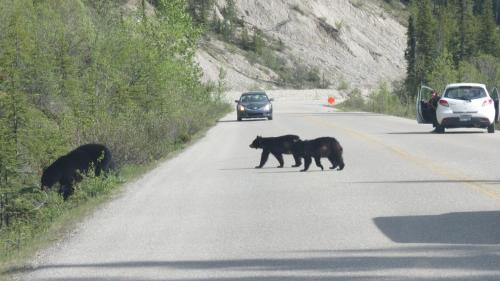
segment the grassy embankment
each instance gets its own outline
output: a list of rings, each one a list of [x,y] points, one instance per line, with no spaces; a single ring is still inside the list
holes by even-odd
[[[112,197],[123,183],[152,168],[157,162],[165,159],[199,136],[230,108],[222,99],[223,85],[208,85],[200,82],[201,72],[192,59],[202,30],[194,27],[182,0],[157,1],[155,13],[150,14],[140,7],[136,13],[124,10],[119,1],[98,1],[88,0],[62,1],[0,0],[0,100],[0,277],[8,266],[17,265],[36,251],[57,239],[78,220],[97,206]],[[102,178],[89,177],[76,186],[75,194],[65,203],[55,191],[47,193],[41,192],[39,185],[42,169],[60,156],[84,143],[104,143],[112,151],[118,174]]]

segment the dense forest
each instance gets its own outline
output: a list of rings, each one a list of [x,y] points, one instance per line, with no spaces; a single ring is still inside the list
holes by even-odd
[[[443,90],[447,83],[456,82],[477,82],[486,84],[490,89],[500,86],[500,37],[499,33],[500,17],[500,0],[422,0],[420,1],[410,1],[409,6],[410,13],[407,30],[407,48],[405,54],[407,62],[407,77],[405,81],[406,91],[413,97],[421,84],[426,84],[438,90]]]
[[[86,143],[103,143],[111,149],[116,166],[144,164],[163,157],[180,145],[188,141],[197,132],[213,123],[228,107],[220,97],[221,85],[201,84],[201,72],[193,60],[198,40],[203,31],[192,24],[192,19],[186,11],[186,0],[152,0],[155,10],[145,1],[138,1],[138,9],[125,8],[124,1],[76,0],[0,0],[0,243],[0,253],[11,246],[12,242],[32,236],[37,230],[28,224],[51,220],[65,210],[59,197],[52,195],[41,209],[39,203],[48,200],[40,198],[40,176],[44,167],[77,146]],[[74,201],[98,191],[93,189],[88,195],[76,192]]]
[[[406,1],[400,0],[405,6],[405,11],[408,15],[407,28],[407,46],[404,53],[407,64],[405,81],[393,81],[391,86],[385,80],[365,98],[359,89],[353,89],[348,95],[346,101],[340,106],[347,110],[361,110],[414,118],[416,113],[415,99],[421,85],[429,86],[441,93],[448,83],[465,82],[485,83],[489,90],[500,87],[500,0],[432,0]],[[392,3],[397,0],[385,0],[385,2]]]

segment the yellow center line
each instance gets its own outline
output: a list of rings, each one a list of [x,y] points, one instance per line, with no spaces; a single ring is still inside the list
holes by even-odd
[[[448,178],[449,180],[458,181],[473,190],[478,191],[500,202],[500,194],[490,190],[486,185],[476,182],[472,179],[446,170],[427,159],[413,155],[403,149],[389,145],[379,139],[364,133],[347,128],[321,119],[317,117],[305,116],[306,120],[325,126],[341,130],[358,139],[364,140],[378,145],[394,153],[400,157],[413,163],[421,167],[428,169],[434,174]]]

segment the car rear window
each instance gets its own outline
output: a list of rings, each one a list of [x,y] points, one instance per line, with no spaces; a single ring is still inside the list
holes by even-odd
[[[445,93],[444,96],[446,98],[464,100],[471,100],[476,99],[483,98],[487,96],[486,93],[483,88],[479,87],[463,86],[462,87],[448,88]]]

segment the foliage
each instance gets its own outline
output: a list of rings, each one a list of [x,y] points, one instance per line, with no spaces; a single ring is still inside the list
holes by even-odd
[[[408,93],[413,96],[420,84],[426,84],[441,89],[448,83],[455,82],[473,82],[484,83],[491,87],[500,85],[500,81],[496,76],[496,67],[500,62],[500,49],[498,11],[499,4],[497,0],[465,0],[451,1],[425,0],[423,1],[412,1],[407,33],[407,45],[405,56],[407,63],[407,76],[405,83]]]
[[[111,149],[116,166],[145,164],[163,157],[189,140],[193,134],[212,124],[217,117],[229,109],[220,97],[223,86],[205,85],[200,82],[201,72],[193,61],[196,45],[202,31],[193,24],[184,0],[150,0],[156,7],[153,14],[146,13],[144,4],[136,13],[124,9],[118,1],[76,0],[72,1],[58,0],[35,1],[29,0],[0,0],[0,107],[0,248],[0,253],[11,249],[7,241],[18,241],[15,245],[23,244],[36,233],[45,230],[53,219],[69,209],[68,205],[76,205],[106,193],[119,182],[116,177],[100,178],[90,177],[78,185],[75,195],[68,203],[63,203],[57,194],[50,193],[44,205],[36,208],[40,201],[39,182],[42,169],[55,159],[79,145],[92,142],[105,144]]]
[[[405,117],[415,117],[415,104],[413,99],[401,94],[405,92],[404,84],[397,82],[391,87],[384,82],[382,82],[375,90],[365,97],[362,94],[360,90],[356,88],[351,91],[343,102],[339,106],[341,109],[373,112]]]
[[[458,81],[458,71],[454,67],[452,58],[450,53],[445,49],[441,54],[436,60],[433,68],[429,74],[429,86],[436,90],[439,92],[443,92],[447,84],[452,83]],[[473,80],[465,80],[468,81],[475,81]]]

